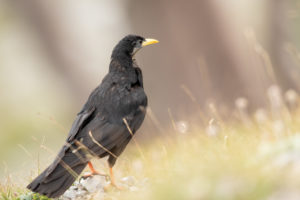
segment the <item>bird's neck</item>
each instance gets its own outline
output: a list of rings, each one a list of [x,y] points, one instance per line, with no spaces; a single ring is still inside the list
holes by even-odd
[[[133,68],[133,60],[131,56],[129,55],[123,54],[125,55],[119,55],[115,57],[112,57],[109,68],[109,72],[120,72],[125,71],[131,68]]]

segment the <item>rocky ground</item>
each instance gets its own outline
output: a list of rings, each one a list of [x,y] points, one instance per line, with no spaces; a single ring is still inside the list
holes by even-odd
[[[120,196],[121,192],[134,192],[143,191],[148,183],[147,177],[142,180],[138,180],[133,176],[124,177],[119,180],[118,184],[118,188],[111,186],[109,178],[107,176],[99,175],[94,175],[86,178],[82,177],[79,180],[75,181],[73,185],[60,197],[56,200],[108,200],[121,199],[117,196]],[[30,192],[28,194],[22,195],[17,198],[19,200],[49,200],[49,198]]]
[[[109,179],[105,176],[97,175],[95,175],[87,178],[81,178],[72,185],[59,199],[60,200],[86,200],[95,199],[99,200],[110,199],[115,199],[111,196],[113,195],[108,195],[108,192],[115,190],[116,192],[119,190],[125,190],[129,191],[134,192],[141,190],[142,190],[147,182],[147,179],[141,180],[143,181],[139,181],[133,176],[123,177],[118,184],[120,188],[118,189],[111,186],[110,183]]]

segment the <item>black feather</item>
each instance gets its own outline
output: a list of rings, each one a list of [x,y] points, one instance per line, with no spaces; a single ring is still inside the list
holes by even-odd
[[[129,35],[120,41],[114,49],[111,58],[111,62],[109,68],[109,72],[105,77],[102,82],[90,95],[86,103],[78,114],[73,124],[65,144],[52,164],[27,186],[29,190],[51,197],[59,197],[69,188],[86,166],[90,158],[89,154],[100,157],[109,156],[108,162],[111,167],[115,164],[117,157],[121,154],[132,137],[123,120],[125,119],[133,133],[140,127],[144,119],[147,102],[147,97],[144,91],[143,86],[142,71],[132,59],[132,53],[136,45],[145,39],[139,36]],[[97,143],[92,140],[96,139]],[[88,134],[91,133],[93,137]],[[104,150],[101,146],[105,147]]]

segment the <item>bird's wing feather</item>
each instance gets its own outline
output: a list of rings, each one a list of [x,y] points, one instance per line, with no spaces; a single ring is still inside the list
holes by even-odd
[[[91,117],[95,110],[95,107],[91,107],[90,109],[86,110],[83,111],[78,114],[72,126],[67,139],[67,142],[71,142],[75,137],[79,130],[82,129],[87,122],[87,119]]]
[[[113,123],[106,120],[100,119],[96,117],[93,121],[89,123],[90,124],[84,128],[87,129],[82,131],[87,133],[89,133],[84,135],[84,137],[83,141],[88,148],[95,154],[99,155],[101,158],[101,155],[107,153],[107,150],[112,151],[113,148],[117,145],[123,142],[126,138],[130,137],[130,134],[127,129],[124,125],[120,124]],[[97,141],[97,143],[93,140],[93,139]]]

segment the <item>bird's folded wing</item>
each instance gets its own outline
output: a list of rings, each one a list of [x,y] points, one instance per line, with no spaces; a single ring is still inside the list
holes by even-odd
[[[107,152],[107,150],[111,151],[115,147],[123,143],[130,135],[125,125],[111,122],[105,119],[101,119],[101,118],[96,117],[91,121],[90,121],[88,125],[84,127],[85,128],[81,131],[84,133],[83,138],[83,143],[94,153],[98,155],[100,155],[106,152]]]
[[[87,125],[88,120],[92,115],[95,110],[94,106],[93,108],[92,106],[89,110],[81,112],[78,114],[72,126],[67,139],[67,142],[71,142],[75,137],[79,130],[83,128],[86,123]]]

